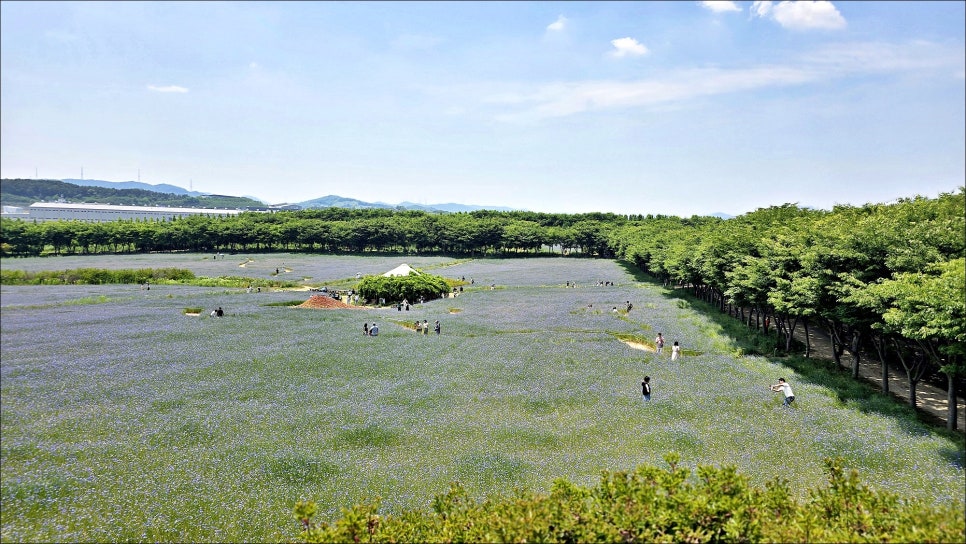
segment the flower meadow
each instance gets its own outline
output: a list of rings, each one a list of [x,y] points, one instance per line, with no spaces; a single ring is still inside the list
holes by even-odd
[[[358,257],[291,255],[221,256],[182,254],[3,260],[5,269],[186,267],[199,276],[287,274],[316,284],[387,271],[403,262],[441,276],[471,281],[459,296],[398,309],[316,310],[278,304],[308,298],[309,292],[157,285],[146,291],[136,285],[0,287],[2,408],[0,491],[3,541],[285,541],[297,529],[290,511],[299,498],[318,502],[322,519],[338,516],[342,507],[379,497],[386,513],[426,507],[457,480],[476,498],[509,494],[517,487],[545,493],[556,477],[591,486],[604,470],[630,470],[642,463],[660,465],[666,452],[680,452],[684,464],[734,465],[761,485],[777,475],[804,493],[824,482],[824,457],[841,457],[871,485],[936,504],[963,503],[963,444],[925,426],[900,407],[886,413],[842,401],[823,385],[801,380],[777,360],[737,356],[712,323],[656,285],[638,282],[614,261],[560,258],[449,260],[443,257]],[[659,331],[688,350],[679,361],[628,346],[618,336],[652,340]],[[781,375],[796,389],[795,409],[781,408],[781,397],[767,388]],[[442,334],[418,335],[405,326],[416,320],[441,321]],[[644,404],[639,388],[644,375],[651,375],[652,401]],[[379,337],[362,336],[362,323],[379,323]],[[201,316],[184,315],[185,307],[204,307]],[[221,306],[226,317],[208,317],[208,310]]]

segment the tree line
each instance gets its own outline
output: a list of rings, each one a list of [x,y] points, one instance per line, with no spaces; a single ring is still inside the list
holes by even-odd
[[[96,223],[71,220],[35,222],[28,220],[4,220],[0,240],[4,256],[36,256],[46,254],[130,253],[160,251],[185,251],[262,252],[285,251],[334,253],[348,252],[485,254],[538,253],[552,247],[563,253],[578,252],[589,255],[612,256],[606,236],[611,229],[628,221],[625,217],[611,214],[591,214],[584,216],[514,212],[479,212],[438,214],[421,211],[329,208],[317,210],[283,211],[273,213],[246,212],[232,217],[183,217],[170,220],[123,220]]]
[[[916,384],[937,370],[946,376],[949,402],[948,426],[956,428],[956,393],[966,373],[966,190],[962,189],[933,198],[919,196],[885,204],[845,205],[819,211],[790,204],[763,208],[736,218],[653,216],[480,211],[445,214],[400,210],[331,208],[271,213],[245,213],[232,217],[187,217],[168,221],[128,220],[100,223],[73,221],[34,222],[8,219],[0,220],[0,247],[4,256],[35,256],[44,254],[167,251],[225,252],[282,251],[330,253],[441,253],[461,256],[564,255],[621,259],[670,286],[682,287],[753,328],[779,335],[785,352],[792,351],[795,331],[819,324],[831,334],[836,365],[848,365],[857,378],[862,352],[876,352],[885,378],[889,363],[903,367],[910,387],[909,402],[916,405]],[[888,393],[888,379],[882,379],[882,388]]]

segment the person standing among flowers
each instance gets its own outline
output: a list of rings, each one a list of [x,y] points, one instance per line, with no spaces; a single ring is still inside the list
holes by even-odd
[[[649,376],[645,376],[641,384],[642,386],[642,392],[644,402],[651,400],[651,393],[650,378]]]
[[[673,361],[677,360],[680,356],[681,350],[681,348],[678,341],[675,341],[672,346],[672,351],[671,360]]]
[[[657,354],[662,354],[665,341],[664,337],[663,337],[662,333],[658,333],[657,338],[656,336],[655,342],[656,350]]]
[[[791,407],[791,403],[794,401],[795,397],[791,387],[784,378],[779,378],[778,383],[771,386],[771,390],[775,392],[782,392],[784,397],[783,406]]]

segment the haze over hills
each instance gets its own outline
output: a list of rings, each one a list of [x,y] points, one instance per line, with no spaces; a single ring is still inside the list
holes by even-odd
[[[85,179],[62,179],[63,182],[81,186],[89,186],[113,189],[140,189],[155,192],[199,197],[209,193],[195,191],[190,191],[178,186],[167,184],[150,184],[134,181],[113,182],[101,180]]]
[[[355,209],[375,209],[414,210],[430,212],[443,212],[454,213],[480,210],[505,211],[527,211],[519,208],[452,203],[423,204],[406,201],[396,204],[380,202],[368,202],[336,195],[328,195],[323,197],[292,203],[275,203],[270,205],[279,207],[290,205],[298,206],[304,209],[313,209],[333,207]],[[215,195],[206,192],[190,191],[178,186],[169,184],[151,184],[134,181],[113,182],[104,180],[86,179],[65,179],[61,180],[51,180],[82,187],[94,187],[112,190],[137,190],[194,199],[210,199],[214,197],[225,197],[221,200],[236,199],[249,199],[266,205],[270,204],[251,196],[236,197],[229,195]],[[3,191],[5,204],[23,206],[27,206],[33,202],[28,202],[25,195],[17,198]],[[33,195],[39,200],[50,200],[58,197],[53,195]],[[715,213],[710,216],[726,219],[734,216],[724,213]],[[159,201],[156,205],[166,205]],[[232,205],[225,202],[226,207]],[[3,180],[9,182],[15,180]]]
[[[508,207],[460,204],[454,203],[430,204],[420,204],[409,202],[404,202],[397,204],[391,204],[379,202],[367,202],[351,198],[334,195],[328,195],[323,197],[292,203],[307,209],[333,207],[338,207],[355,209],[374,208],[456,212],[464,212],[484,209],[498,211],[516,211],[517,209]],[[190,191],[178,186],[167,184],[150,184],[134,181],[114,182],[99,180],[64,179],[63,182],[78,185],[117,189],[139,189],[157,192],[191,196],[205,196],[211,194],[197,191]],[[246,198],[262,201],[254,197],[247,196]]]

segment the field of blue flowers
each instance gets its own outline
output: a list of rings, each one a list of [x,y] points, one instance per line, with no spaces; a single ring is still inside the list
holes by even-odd
[[[290,510],[298,498],[318,501],[321,518],[337,516],[341,507],[380,496],[386,513],[424,507],[458,480],[476,497],[509,494],[517,486],[545,492],[558,476],[586,486],[596,483],[602,470],[630,469],[641,463],[661,465],[664,453],[678,451],[686,464],[734,465],[760,483],[781,476],[802,492],[823,484],[823,457],[840,456],[871,485],[934,503],[963,503],[963,447],[902,413],[860,410],[821,385],[801,380],[777,361],[736,355],[711,322],[655,285],[637,282],[620,264],[605,260],[551,258],[451,260],[444,257],[374,257],[181,254],[3,260],[2,267],[35,271],[80,268],[188,268],[200,276],[277,277],[316,285],[385,272],[404,262],[437,275],[471,281],[460,296],[398,309],[322,310],[280,305],[309,298],[308,291],[211,288],[177,285],[3,286],[0,292],[2,418],[0,484],[3,541],[286,541],[296,529]],[[624,344],[617,335],[652,339],[659,331],[690,353],[678,361]],[[768,386],[784,375],[795,388],[797,407],[786,410]],[[405,326],[416,320],[441,321],[441,334],[418,335]],[[651,375],[652,401],[643,403],[639,382]],[[362,323],[379,323],[379,337],[362,336]],[[206,313],[220,305],[227,313],[220,319]],[[205,308],[200,316],[184,315],[188,307]]]

